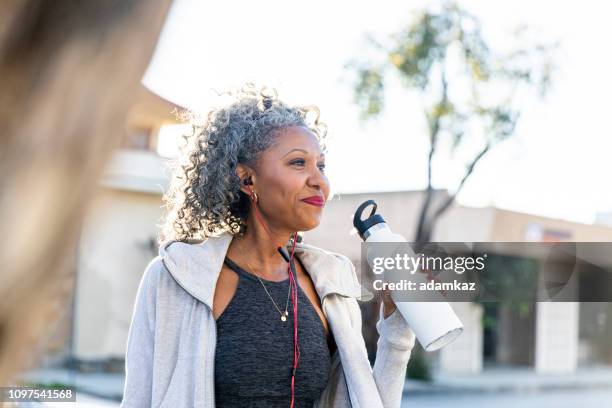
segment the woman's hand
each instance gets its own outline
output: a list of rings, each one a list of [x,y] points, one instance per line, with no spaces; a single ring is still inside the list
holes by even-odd
[[[389,317],[396,309],[396,305],[392,299],[390,293],[389,289],[384,289],[383,292],[383,301],[384,307],[383,314],[385,319]]]

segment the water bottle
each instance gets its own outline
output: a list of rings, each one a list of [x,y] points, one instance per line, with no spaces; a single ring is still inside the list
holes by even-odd
[[[439,298],[434,302],[416,302],[396,301],[397,295],[395,291],[390,291],[391,296],[399,311],[414,332],[417,339],[426,351],[433,351],[441,348],[455,340],[463,331],[463,324],[450,306],[438,292]],[[408,242],[403,236],[393,233],[380,214],[376,214],[377,204],[371,199],[361,204],[354,215],[353,224],[360,236],[366,243],[381,242]],[[370,215],[365,220],[361,219],[363,210],[370,205],[374,205]],[[366,255],[367,261],[372,267],[371,258]],[[419,273],[412,277],[418,278],[424,274]],[[392,246],[388,246],[392,252]]]

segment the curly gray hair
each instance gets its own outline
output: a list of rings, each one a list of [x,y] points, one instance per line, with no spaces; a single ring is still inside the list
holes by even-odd
[[[190,113],[185,114],[191,119],[192,134],[183,136],[185,143],[178,160],[170,164],[174,175],[169,188],[163,196],[165,211],[161,232],[157,239],[159,244],[168,241],[194,242],[227,231],[233,234],[246,232],[246,221],[250,204],[249,197],[240,190],[240,180],[236,173],[237,164],[241,163],[252,166],[256,163],[261,152],[271,146],[278,132],[292,126],[305,126],[316,135],[323,151],[325,147],[326,126],[319,121],[320,112],[316,106],[289,106],[278,99],[276,90],[256,87],[250,82],[238,90],[225,92],[235,100],[228,106],[211,110],[203,123],[198,123],[197,116]]]

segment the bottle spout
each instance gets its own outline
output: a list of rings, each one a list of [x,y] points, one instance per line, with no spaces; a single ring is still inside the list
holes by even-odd
[[[353,224],[362,239],[365,240],[365,235],[366,231],[376,224],[385,223],[385,221],[380,214],[376,214],[377,206],[376,202],[373,200],[367,200],[358,207],[354,215]],[[372,204],[373,207],[369,215],[366,219],[361,219],[363,213],[366,208]]]

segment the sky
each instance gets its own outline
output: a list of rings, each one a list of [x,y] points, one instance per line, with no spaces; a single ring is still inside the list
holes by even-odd
[[[399,86],[392,86],[387,90],[385,111],[381,117],[362,124],[358,119],[358,110],[352,99],[350,78],[343,65],[352,58],[367,55],[366,34],[382,39],[408,25],[416,11],[436,3],[429,1],[314,1],[306,2],[275,1],[259,2],[239,1],[209,2],[198,0],[175,0],[143,83],[155,93],[179,105],[205,112],[220,101],[211,89],[223,90],[250,80],[271,85],[277,89],[281,99],[293,104],[316,104],[321,110],[321,118],[328,126],[328,147],[326,169],[334,193],[416,190],[426,188],[428,139],[419,96]],[[556,58],[557,70],[551,91],[543,101],[533,97],[525,100],[520,121],[513,137],[497,145],[479,163],[457,198],[458,204],[475,207],[489,206],[584,223],[593,223],[598,212],[612,212],[612,189],[608,187],[612,169],[608,98],[612,90],[612,58],[607,40],[612,38],[612,26],[608,22],[612,5],[601,1],[565,2],[516,0],[512,2],[465,0],[458,3],[481,19],[485,36],[493,47],[505,47],[511,38],[508,33],[520,23],[526,23],[541,40],[559,40],[561,45]],[[464,171],[465,162],[450,158],[442,151],[434,160],[433,187],[454,192]]]

